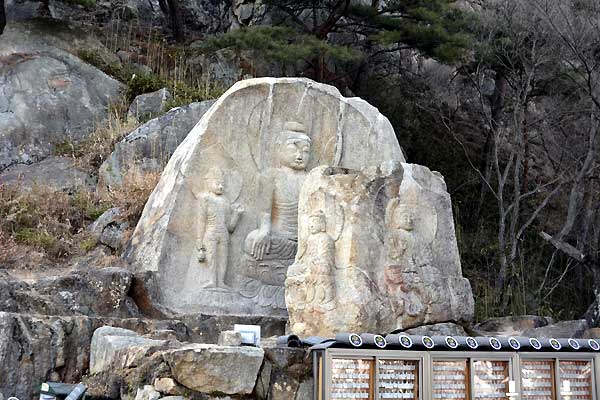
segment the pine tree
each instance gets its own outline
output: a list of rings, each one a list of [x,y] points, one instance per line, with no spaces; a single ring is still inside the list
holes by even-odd
[[[368,58],[376,52],[393,52],[405,49],[414,49],[426,56],[448,63],[456,62],[464,58],[470,46],[470,33],[473,17],[454,6],[455,0],[390,0],[385,2],[373,0],[370,5],[362,5],[350,0],[264,0],[266,9],[272,20],[270,26],[252,26],[233,31],[204,42],[204,50],[228,47],[244,50],[257,50],[267,59],[289,64],[304,61],[308,67],[305,74],[321,81],[333,80],[327,68],[332,63],[346,63],[363,64],[372,61]]]

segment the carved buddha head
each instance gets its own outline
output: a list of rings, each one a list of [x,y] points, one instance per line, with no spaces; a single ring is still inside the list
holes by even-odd
[[[281,150],[280,155],[282,164],[287,167],[297,170],[305,170],[310,157],[311,139],[306,134],[306,129],[302,124],[295,122],[287,122],[284,126],[282,134]]]
[[[407,205],[400,205],[394,210],[393,219],[393,224],[395,228],[400,229],[407,231],[412,231],[414,228],[414,220],[412,212]]]
[[[309,230],[311,234],[315,234],[321,232],[325,232],[326,230],[326,221],[324,213],[321,211],[319,211],[309,216]]]
[[[212,167],[208,173],[207,180],[209,184],[209,188],[211,192],[217,195],[221,195],[224,193],[225,185],[225,180],[223,171],[217,167]]]

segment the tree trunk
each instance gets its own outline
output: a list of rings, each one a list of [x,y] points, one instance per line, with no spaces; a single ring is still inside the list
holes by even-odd
[[[6,17],[4,0],[0,0],[0,35],[2,34],[6,25]]]
[[[493,95],[490,100],[491,116],[491,126],[487,133],[483,151],[483,155],[478,169],[486,180],[482,179],[480,187],[480,193],[478,205],[474,217],[474,226],[478,226],[481,216],[481,211],[486,205],[486,193],[488,190],[487,182],[489,182],[491,177],[491,166],[492,168],[491,158],[495,135],[499,125],[504,105],[504,100],[508,87],[508,83],[502,72],[496,71],[495,86]]]
[[[170,17],[171,21],[171,25],[173,32],[174,37],[176,41],[181,42],[184,40],[183,20],[179,0],[167,0],[169,7]]]

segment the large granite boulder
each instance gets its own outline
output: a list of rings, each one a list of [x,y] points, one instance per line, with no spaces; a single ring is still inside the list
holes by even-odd
[[[388,169],[370,168],[360,171],[345,168],[321,166],[311,171],[301,189],[299,207],[299,247],[294,264],[287,270],[286,289],[286,302],[289,313],[291,331],[298,335],[331,337],[339,332],[385,332],[445,322],[467,323],[472,320],[474,304],[470,283],[462,275],[454,228],[451,203],[442,177],[424,167],[399,162]]]
[[[136,332],[126,329],[109,326],[105,326],[96,330],[93,334],[90,349],[90,373],[94,374],[104,371],[109,371],[116,368],[121,369],[127,367],[132,353],[141,349],[149,349],[153,347],[160,347],[165,345],[166,341],[162,340],[156,340],[140,336]]]
[[[31,163],[42,159],[52,154],[56,145],[68,142],[76,142],[86,138],[107,115],[109,105],[119,99],[122,84],[63,49],[64,38],[56,38],[52,30],[44,30],[32,25],[14,25],[10,24],[0,39],[0,170],[10,165],[20,163]]]
[[[211,344],[192,344],[178,349],[165,352],[163,356],[170,368],[174,378],[181,384],[195,391],[207,393],[246,394],[252,393],[264,356],[264,352],[261,348],[249,347],[219,346]]]
[[[287,78],[262,78],[238,82],[215,103],[173,154],[146,206],[125,255],[145,282],[150,301],[179,313],[204,312],[222,314],[286,315],[283,288],[287,267],[293,263],[297,245],[297,209],[299,190],[309,170],[322,164],[355,169],[405,161],[391,124],[378,110],[359,98],[343,98],[337,89],[305,79]]]
[[[113,151],[99,169],[99,180],[98,187],[102,190],[110,190],[116,186],[121,185],[124,177],[133,167],[144,172],[160,172],[177,147],[212,105],[214,100],[197,102],[181,107],[175,108],[163,115],[148,121],[134,130],[118,143]]]
[[[73,194],[82,191],[91,191],[95,186],[95,181],[86,170],[76,165],[72,158],[66,157],[50,156],[37,163],[29,165],[25,164],[19,164],[13,165],[5,169],[0,175],[0,184],[6,184],[18,186],[21,191],[30,191],[37,187],[42,187],[54,191],[59,191]]]

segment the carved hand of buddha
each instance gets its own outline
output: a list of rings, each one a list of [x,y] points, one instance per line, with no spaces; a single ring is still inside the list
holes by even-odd
[[[255,239],[253,244],[252,255],[258,260],[262,260],[264,256],[269,253],[271,244],[270,231],[261,227]]]
[[[241,216],[244,212],[245,211],[243,207],[241,205],[234,203],[232,206],[232,208],[233,212],[239,216]]]

